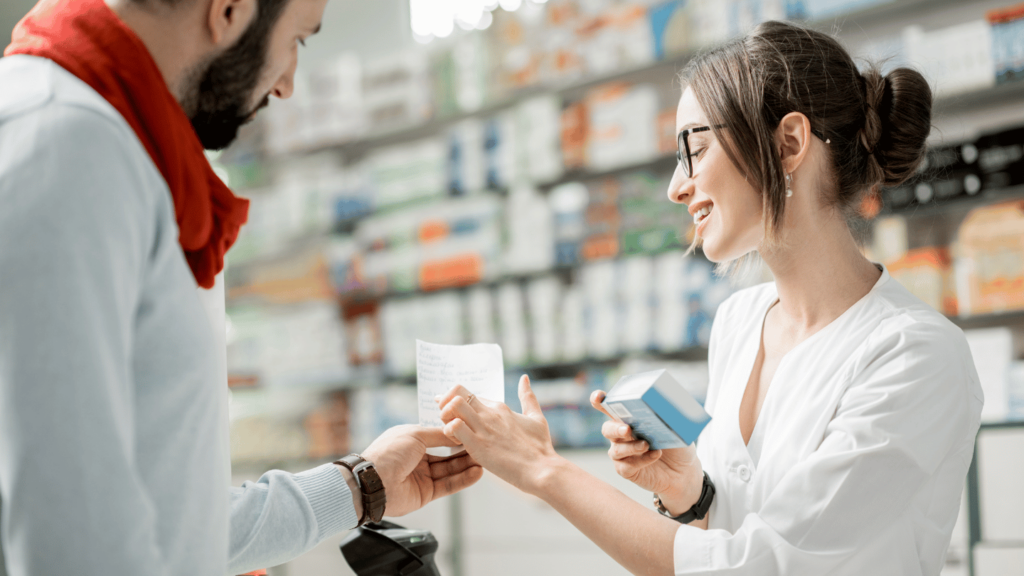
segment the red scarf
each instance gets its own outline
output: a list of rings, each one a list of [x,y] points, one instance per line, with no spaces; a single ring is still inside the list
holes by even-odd
[[[163,77],[144,44],[108,7],[103,0],[43,0],[15,27],[12,44],[5,51],[5,56],[24,54],[50,59],[97,91],[119,112],[133,129],[164,178],[172,195],[179,232],[179,240],[197,284],[210,289],[224,264],[224,254],[234,242],[248,215],[248,201],[235,196],[213,171],[189,119],[168,88]]]

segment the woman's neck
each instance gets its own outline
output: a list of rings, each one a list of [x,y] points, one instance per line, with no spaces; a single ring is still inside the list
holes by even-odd
[[[862,255],[843,216],[837,211],[826,211],[830,215],[823,218],[821,211],[816,214],[792,215],[800,221],[796,226],[786,226],[786,234],[777,248],[761,251],[761,255],[774,276],[779,296],[779,307],[793,329],[813,332],[831,322],[870,291],[880,276],[879,270]]]

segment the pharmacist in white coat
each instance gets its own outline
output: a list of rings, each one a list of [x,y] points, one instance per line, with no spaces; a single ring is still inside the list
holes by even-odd
[[[931,91],[919,73],[906,69],[861,74],[844,49],[832,37],[788,24],[768,22],[745,37],[700,56],[689,65],[677,114],[679,163],[668,192],[671,201],[688,205],[704,254],[714,262],[730,262],[757,250],[776,281],[738,292],[721,306],[714,321],[709,353],[710,385],[706,406],[713,419],[692,447],[652,452],[620,422],[606,421],[602,432],[612,443],[609,452],[618,473],[653,493],[655,506],[644,507],[555,454],[542,413],[525,376],[519,386],[525,414],[491,405],[456,387],[441,400],[446,433],[460,441],[485,468],[549,503],[623,566],[635,574],[840,575],[938,575],[956,518],[979,424],[982,394],[966,341],[959,329],[908,292],[860,253],[844,217],[866,192],[905,181],[920,162],[930,126]],[[600,408],[602,391],[591,399]]]

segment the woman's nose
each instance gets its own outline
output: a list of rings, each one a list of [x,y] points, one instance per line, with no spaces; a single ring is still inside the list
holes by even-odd
[[[667,194],[670,201],[680,204],[688,204],[694,190],[694,185],[692,179],[686,177],[681,166],[677,165],[670,182]]]

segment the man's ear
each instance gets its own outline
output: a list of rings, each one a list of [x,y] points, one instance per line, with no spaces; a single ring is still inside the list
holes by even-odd
[[[235,44],[246,30],[257,15],[258,9],[257,0],[210,0],[208,10],[207,21],[211,41],[217,48],[225,49]]]
[[[810,147],[811,127],[809,119],[803,114],[799,112],[790,112],[782,118],[776,131],[776,144],[779,149],[783,167],[787,173],[793,173],[802,162]]]

